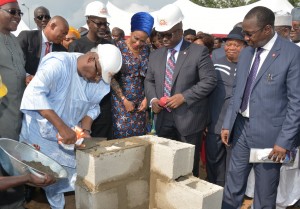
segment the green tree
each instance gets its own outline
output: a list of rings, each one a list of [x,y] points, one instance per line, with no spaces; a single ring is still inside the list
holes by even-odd
[[[300,0],[289,0],[290,3],[295,7],[300,7]]]
[[[221,0],[190,0],[194,3],[204,7],[215,8],[223,8],[236,7],[248,5],[258,1],[258,0]],[[300,6],[300,0],[289,0],[290,3],[295,7]]]

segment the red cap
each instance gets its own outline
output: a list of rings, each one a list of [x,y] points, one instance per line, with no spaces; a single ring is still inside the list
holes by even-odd
[[[17,0],[0,0],[0,6],[4,5],[8,3],[18,3]]]

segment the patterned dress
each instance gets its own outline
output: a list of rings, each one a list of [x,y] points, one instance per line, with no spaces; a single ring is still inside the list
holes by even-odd
[[[122,67],[116,78],[122,90],[122,92],[126,99],[134,103],[135,107],[135,110],[131,112],[127,112],[123,103],[118,97],[114,91],[112,91],[112,102],[113,124],[113,138],[123,138],[133,136],[138,136],[146,134],[146,112],[137,112],[139,106],[145,97],[144,88],[144,80],[147,69],[148,60],[149,54],[149,50],[148,46],[143,47],[140,53],[139,57],[135,57],[131,51],[128,48],[124,40],[115,43],[122,53],[123,62]]]

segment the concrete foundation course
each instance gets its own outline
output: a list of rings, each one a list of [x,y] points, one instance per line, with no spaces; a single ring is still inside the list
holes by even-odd
[[[189,144],[149,135],[138,137],[133,137],[117,140],[95,142],[92,148],[76,151],[77,169],[77,177],[75,189],[76,205],[76,209],[166,209],[217,209],[221,208],[223,188],[192,176],[194,150],[194,146]]]

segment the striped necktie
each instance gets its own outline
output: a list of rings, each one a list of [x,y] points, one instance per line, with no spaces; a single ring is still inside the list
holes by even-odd
[[[171,54],[167,61],[166,66],[165,78],[164,87],[164,96],[170,97],[171,96],[171,92],[173,76],[175,68],[175,56],[176,50],[174,49],[170,49]]]
[[[49,52],[50,54],[51,44],[53,43],[47,42],[45,42],[46,45],[45,54],[46,56]]]

